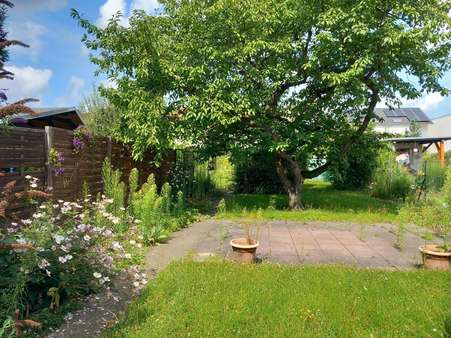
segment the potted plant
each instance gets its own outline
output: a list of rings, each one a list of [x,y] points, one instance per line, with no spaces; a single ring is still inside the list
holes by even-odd
[[[442,242],[440,245],[434,244],[426,244],[419,247],[423,260],[423,266],[427,269],[434,269],[447,270],[450,268],[451,252],[451,247],[449,241],[449,237],[451,226],[451,213],[448,205],[444,203],[441,206],[436,203],[432,205],[426,206],[423,210],[422,220],[433,227],[435,233],[441,238]]]
[[[230,241],[230,244],[232,247],[234,259],[235,261],[243,263],[251,263],[255,261],[256,251],[259,245],[259,241],[257,239],[259,235],[261,216],[261,210],[259,209],[254,217],[244,217],[240,219],[240,224],[243,229],[245,233],[245,237],[235,238]],[[246,211],[244,210],[242,214],[245,215]]]

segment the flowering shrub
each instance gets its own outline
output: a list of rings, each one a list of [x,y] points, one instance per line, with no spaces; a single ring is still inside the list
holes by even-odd
[[[53,148],[50,148],[48,156],[48,164],[51,165],[54,171],[56,176],[61,176],[64,172],[63,164],[64,160],[64,157],[62,153]]]
[[[74,153],[78,153],[83,149],[84,149],[87,143],[92,139],[92,135],[89,132],[84,126],[79,126],[74,130],[72,144]]]
[[[11,319],[12,314],[18,309],[21,314],[29,313],[32,315],[46,308],[56,312],[62,303],[69,302],[79,297],[109,287],[113,276],[125,268],[132,268],[134,273],[138,273],[137,266],[140,262],[142,243],[143,238],[133,219],[127,217],[127,231],[119,232],[114,230],[117,217],[105,211],[111,202],[107,199],[92,200],[90,196],[85,196],[84,203],[61,201],[41,203],[30,218],[12,223],[0,233],[0,242],[4,247],[0,251],[0,320],[0,324]],[[136,286],[141,286],[144,282],[141,275]]]

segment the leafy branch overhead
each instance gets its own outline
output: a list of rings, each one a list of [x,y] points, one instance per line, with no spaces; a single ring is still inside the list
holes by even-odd
[[[165,0],[161,16],[151,16],[139,11],[133,13],[128,27],[120,26],[120,16],[115,16],[104,30],[96,27],[73,10],[72,15],[86,31],[84,42],[93,52],[92,62],[116,84],[115,88],[102,88],[102,93],[120,112],[120,122],[114,132],[117,137],[133,146],[134,154],[138,157],[149,147],[162,151],[181,145],[189,145],[209,155],[227,152],[255,152],[263,149],[272,153],[282,182],[290,197],[290,205],[298,208],[299,186],[305,178],[315,177],[327,170],[332,162],[345,155],[366,131],[375,118],[374,107],[382,98],[392,107],[400,104],[399,97],[416,98],[424,92],[449,93],[438,81],[450,67],[449,53],[451,44],[449,11],[451,3],[439,0],[368,0],[353,2],[342,0],[303,1],[295,0],[273,1],[203,0],[187,1]]]

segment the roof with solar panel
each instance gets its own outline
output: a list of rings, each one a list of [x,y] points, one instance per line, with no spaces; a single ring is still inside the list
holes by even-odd
[[[408,125],[414,121],[420,123],[433,123],[429,117],[419,108],[415,107],[410,108],[398,108],[394,109],[386,108],[376,108],[375,112],[381,120],[379,124],[385,126]]]

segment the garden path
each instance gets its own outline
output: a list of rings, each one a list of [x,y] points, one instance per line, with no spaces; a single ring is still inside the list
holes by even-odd
[[[398,250],[394,246],[397,239],[394,226],[388,224],[367,226],[355,224],[324,222],[313,222],[305,223],[286,221],[269,221],[260,226],[258,256],[260,260],[284,264],[342,264],[375,268],[402,269],[414,268],[421,262],[417,247],[425,241],[421,237],[421,229],[411,228],[404,233],[403,250]],[[171,262],[191,254],[195,258],[202,260],[210,256],[231,257],[229,242],[231,238],[243,236],[243,231],[235,221],[207,219],[172,234],[171,238],[167,243],[158,245],[150,249],[146,257],[146,270],[149,277],[153,277]],[[131,286],[132,282],[124,276],[117,280],[111,292],[94,296],[87,300],[84,309],[73,313],[63,326],[51,333],[48,337],[96,337],[107,326],[116,321],[118,315],[136,295]]]

